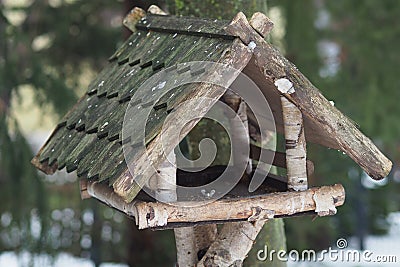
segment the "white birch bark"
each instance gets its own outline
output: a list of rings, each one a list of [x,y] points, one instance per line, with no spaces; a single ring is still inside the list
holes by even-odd
[[[308,189],[307,178],[306,151],[306,145],[302,115],[301,111],[291,102],[284,96],[281,96],[281,101],[283,113],[284,130],[286,147],[286,161],[288,181],[288,189],[298,191],[302,191]]]
[[[198,255],[199,251],[205,251],[215,239],[217,232],[216,225],[206,225],[202,226],[177,228],[174,231],[177,253],[177,260],[178,266],[195,266],[198,261]],[[176,185],[176,157],[174,152],[171,152],[166,161],[162,163],[158,169],[157,180],[156,199],[162,202],[177,202]],[[163,215],[166,213],[160,212],[156,212],[153,214],[159,214]],[[163,222],[165,218],[161,215],[162,218]]]

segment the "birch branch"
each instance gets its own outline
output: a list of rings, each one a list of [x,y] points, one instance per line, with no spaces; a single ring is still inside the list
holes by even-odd
[[[198,266],[241,266],[245,258],[249,252],[258,234],[262,228],[266,220],[258,220],[253,223],[247,222],[228,223],[224,225],[216,241],[211,246],[199,263]]]
[[[164,203],[173,202],[177,202],[176,185],[176,159],[174,151],[172,151],[165,161],[161,164],[157,171],[157,180],[156,199]],[[195,266],[197,262],[197,258],[196,253],[197,249],[194,231],[194,227],[185,227],[181,228],[175,229],[174,230],[177,253],[177,266]],[[150,225],[165,224],[165,212],[153,212],[154,216],[146,216],[146,218],[150,223]],[[168,159],[173,161],[169,163]],[[162,222],[159,222],[161,218]]]
[[[284,96],[281,96],[281,101],[283,113],[284,129],[286,148],[286,162],[288,182],[288,188],[297,191],[305,190],[308,188],[307,179],[306,149],[306,145],[302,115],[301,111],[291,102]]]
[[[174,206],[164,203],[160,203],[137,201],[127,203],[107,185],[96,182],[88,182],[87,188],[89,195],[114,208],[134,218],[136,223],[140,229],[151,228],[159,228],[159,226],[154,226],[152,219],[156,213],[164,214],[165,221],[162,222],[160,226],[165,226],[176,223],[189,223],[214,222],[230,220],[247,220],[252,217],[257,216],[260,210],[265,210],[277,217],[285,217],[312,211],[316,211],[320,216],[332,214],[331,210],[336,210],[333,208],[343,205],[345,200],[345,192],[343,186],[339,184],[331,186],[316,187],[303,191],[295,192],[284,192],[274,193],[257,197],[251,197],[240,199],[225,199],[219,200],[204,206],[194,206],[193,203],[183,203],[179,206]]]

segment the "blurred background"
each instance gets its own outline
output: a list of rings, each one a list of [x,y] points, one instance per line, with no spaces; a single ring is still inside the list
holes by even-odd
[[[36,171],[30,163],[31,158],[45,141],[58,121],[85,90],[88,84],[107,63],[107,59],[130,33],[122,25],[122,18],[134,6],[145,8],[155,3],[172,14],[189,15],[231,20],[238,11],[243,11],[249,18],[255,10],[265,12],[276,23],[270,39],[338,108],[354,120],[361,128],[395,164],[389,176],[375,183],[348,157],[340,152],[313,145],[309,147],[310,158],[314,161],[316,168],[309,184],[316,185],[342,183],[346,190],[346,202],[334,217],[314,219],[310,217],[285,219],[287,249],[310,249],[321,250],[330,246],[339,238],[347,238],[354,249],[362,249],[386,246],[400,257],[400,202],[400,78],[400,1],[394,0],[331,1],[323,0],[217,0],[112,1],[42,0],[0,0],[0,266],[173,266],[175,259],[173,231],[138,231],[134,223],[119,213],[92,199],[81,201],[76,177],[62,172],[52,176],[46,176]]]

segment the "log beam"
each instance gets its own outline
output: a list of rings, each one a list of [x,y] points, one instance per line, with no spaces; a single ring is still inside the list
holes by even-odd
[[[134,218],[136,223],[140,229],[151,228],[156,228],[170,224],[210,222],[211,221],[215,223],[222,222],[229,220],[248,220],[252,218],[262,211],[267,211],[275,217],[283,217],[315,211],[321,216],[327,215],[331,215],[336,212],[336,207],[343,205],[345,200],[345,192],[343,186],[339,185],[327,186],[311,188],[305,191],[293,192],[279,192],[256,197],[252,197],[237,199],[221,199],[207,205],[201,206],[196,206],[191,203],[174,206],[164,203],[160,203],[137,201],[131,203],[127,203],[110,188],[106,184],[102,184],[97,182],[88,182],[87,188],[89,195],[114,208]],[[154,223],[155,216],[161,218],[158,223]]]
[[[273,46],[265,41],[263,37],[249,24],[244,14],[239,12],[230,25],[224,29],[228,33],[237,36],[248,46],[252,41],[252,52],[255,59],[256,67],[262,75],[262,80],[255,82],[274,84],[277,79],[285,78],[290,81],[293,85],[292,89],[293,93],[288,92],[285,96],[300,109],[309,122],[312,122],[324,135],[328,140],[318,140],[318,143],[341,150],[351,157],[356,163],[362,167],[369,176],[375,179],[382,179],[388,175],[392,167],[392,162],[357,128],[354,123],[333,106],[307,78]]]
[[[310,211],[315,211],[321,216],[328,215],[332,215],[337,212],[335,207],[340,206],[344,203],[345,195],[344,188],[340,185],[311,188],[304,191],[282,192],[274,193],[256,197],[252,197],[233,199],[221,199],[203,206],[197,206],[193,207],[193,203],[183,203],[179,206],[174,206],[163,203],[136,202],[134,205],[137,212],[139,229],[151,228],[157,225],[162,226],[168,225],[168,223],[181,223],[186,222],[191,223],[208,222],[213,221],[216,223],[228,220],[248,220],[252,221],[263,211],[268,211],[269,217],[283,217],[302,213]],[[162,221],[159,220],[155,218],[162,218]]]

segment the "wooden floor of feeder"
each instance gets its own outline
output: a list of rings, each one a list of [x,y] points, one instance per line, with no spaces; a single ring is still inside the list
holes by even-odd
[[[148,228],[157,229],[162,229],[193,226],[198,225],[214,223],[222,223],[238,221],[248,221],[253,222],[259,219],[289,217],[307,214],[312,214],[322,216],[332,215],[336,214],[336,207],[343,205],[345,198],[345,192],[343,186],[339,184],[331,186],[314,187],[304,191],[298,192],[279,192],[256,196],[236,198],[224,198],[202,206],[196,206],[189,202],[183,203],[179,206],[170,205],[165,203],[155,202],[148,202],[137,200],[128,204],[111,189],[107,186],[96,182],[88,182],[87,187],[89,195],[114,208],[121,211],[129,216],[134,218],[139,229],[144,229]]]

